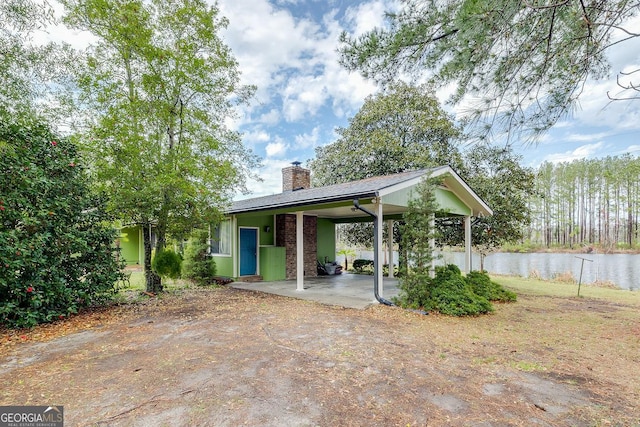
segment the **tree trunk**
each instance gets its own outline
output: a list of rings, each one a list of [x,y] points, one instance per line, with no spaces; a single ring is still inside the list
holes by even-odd
[[[399,271],[404,271],[408,272],[410,268],[408,261],[409,259],[409,248],[405,247],[407,246],[401,243],[403,242],[398,242],[399,260],[398,259],[399,265]]]
[[[146,286],[146,291],[155,294],[162,292],[163,289],[160,276],[153,271],[151,265],[152,244],[151,237],[151,228],[150,224],[143,224],[144,258],[144,270]]]

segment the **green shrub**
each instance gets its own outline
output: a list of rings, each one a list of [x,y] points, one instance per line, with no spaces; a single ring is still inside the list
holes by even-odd
[[[178,254],[171,250],[166,249],[155,255],[152,261],[152,270],[162,277],[167,277],[172,279],[176,279],[180,277],[182,260]]]
[[[450,279],[462,277],[461,271],[457,265],[453,264],[447,264],[444,266],[435,266],[435,276],[437,280],[442,281]]]
[[[515,293],[505,289],[497,283],[490,280],[489,276],[485,272],[473,271],[466,275],[466,281],[471,285],[473,290],[476,294],[484,297],[490,301],[509,302],[516,301],[517,297]]]
[[[0,110],[0,323],[13,327],[26,327],[63,318],[85,307],[106,302],[115,294],[114,284],[123,277],[113,244],[117,235],[105,210],[105,200],[91,192],[88,178],[75,145],[66,139],[58,139],[45,124],[39,120],[25,116],[13,117]]]
[[[457,266],[450,264],[449,265],[436,267],[434,278],[429,277],[428,273],[419,270],[403,276],[400,281],[400,294],[395,300],[396,304],[413,309],[433,310],[447,315],[458,316],[477,315],[493,312],[491,301],[516,301],[516,295],[504,289],[496,283],[491,281],[485,273],[475,272],[469,273],[466,277],[461,274],[460,270]]]
[[[417,309],[430,310],[434,308],[431,297],[432,279],[426,274],[410,274],[403,277],[400,281],[400,295],[396,298],[394,298],[394,302],[401,306],[413,309]]]
[[[493,311],[491,304],[487,299],[474,293],[470,285],[465,282],[464,278],[461,275],[457,277],[435,278],[434,285],[431,294],[434,309],[445,315],[458,316],[475,315],[488,313]]]
[[[207,232],[202,230],[197,230],[188,241],[184,253],[184,260],[182,266],[182,276],[195,282],[199,285],[208,285],[215,282],[216,266],[214,261],[208,252]]]
[[[372,272],[373,270],[374,260],[359,259],[355,259],[352,264],[353,267],[356,272],[361,273],[363,273],[369,266],[371,269]]]

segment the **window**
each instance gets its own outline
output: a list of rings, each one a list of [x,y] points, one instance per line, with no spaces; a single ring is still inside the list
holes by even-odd
[[[224,255],[231,256],[231,221],[227,220],[217,225],[212,229],[211,233],[210,248],[212,255]]]

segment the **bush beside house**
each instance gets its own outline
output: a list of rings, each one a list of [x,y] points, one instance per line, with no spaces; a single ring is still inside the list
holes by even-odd
[[[428,275],[410,275],[402,279],[400,283],[400,294],[396,299],[396,303],[407,308],[420,309],[430,311],[436,311],[446,315],[461,316],[485,314],[493,311],[492,301],[507,302],[516,301],[516,295],[512,292],[505,289],[495,282],[491,281],[486,273],[474,271],[464,277],[457,266],[450,264],[442,267],[436,267],[435,274],[433,278]]]
[[[352,264],[353,268],[357,273],[361,274],[369,271],[366,270],[370,270],[369,274],[372,274],[373,270],[374,262],[373,260],[361,259],[355,259]]]
[[[197,230],[188,241],[184,251],[184,260],[182,266],[182,277],[188,279],[192,280],[199,285],[208,285],[216,282],[214,277],[216,273],[216,265],[209,253],[208,235],[206,231]]]
[[[152,262],[152,268],[160,277],[167,278],[176,279],[180,277],[182,260],[180,255],[169,249],[166,249],[154,255]]]
[[[29,327],[63,318],[85,307],[105,302],[115,293],[114,284],[123,278],[120,265],[116,260],[113,244],[117,236],[110,217],[106,214],[104,200],[90,191],[89,179],[82,166],[82,161],[74,144],[67,140],[57,138],[46,125],[39,120],[25,116],[16,117],[0,110],[0,323],[12,327]]]

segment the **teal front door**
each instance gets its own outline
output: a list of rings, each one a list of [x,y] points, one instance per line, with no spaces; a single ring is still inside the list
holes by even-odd
[[[257,261],[258,239],[257,229],[251,228],[240,228],[240,240],[239,244],[240,248],[240,276],[255,275],[257,274]]]

